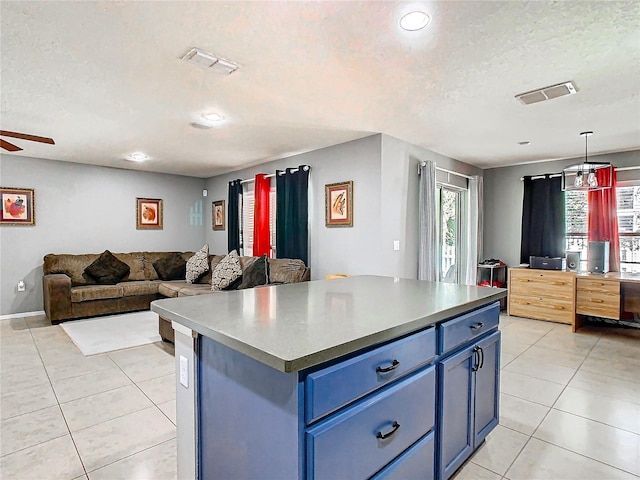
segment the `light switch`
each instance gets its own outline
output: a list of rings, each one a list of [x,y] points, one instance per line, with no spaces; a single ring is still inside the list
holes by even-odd
[[[189,388],[189,380],[188,375],[189,377],[188,359],[180,354],[180,359],[179,378],[180,382],[185,388]]]
[[[400,249],[400,242],[399,240],[395,240],[393,243],[393,247],[394,251],[399,251]]]

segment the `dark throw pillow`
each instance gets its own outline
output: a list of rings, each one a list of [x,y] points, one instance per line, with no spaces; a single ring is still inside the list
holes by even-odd
[[[166,281],[173,280],[185,279],[186,269],[187,262],[184,259],[179,253],[175,253],[160,259],[153,263],[153,266],[157,273],[159,278]]]
[[[99,284],[115,284],[130,273],[130,266],[121,261],[108,250],[105,250],[95,261],[85,268],[84,272],[90,277],[94,279]]]
[[[263,255],[257,259],[242,273],[242,281],[237,289],[240,290],[268,284],[269,274],[268,270],[269,266],[267,256]]]

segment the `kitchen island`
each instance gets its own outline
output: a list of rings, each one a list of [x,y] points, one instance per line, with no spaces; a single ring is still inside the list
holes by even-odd
[[[447,480],[498,424],[500,332],[498,300],[506,295],[506,290],[374,276],[359,276],[342,279],[318,281],[155,301],[151,309],[173,323],[176,333],[178,456],[178,478],[290,479],[429,478]]]

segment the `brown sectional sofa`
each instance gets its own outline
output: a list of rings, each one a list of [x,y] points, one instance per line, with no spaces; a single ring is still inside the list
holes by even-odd
[[[130,253],[113,253],[116,257],[130,267],[130,273],[115,285],[100,285],[84,273],[85,268],[97,259],[101,254],[49,254],[44,257],[43,274],[43,291],[44,309],[49,320],[54,324],[69,320],[94,316],[123,313],[148,309],[151,302],[160,298],[225,293],[211,291],[211,271],[225,255],[209,255],[209,261],[212,269],[194,284],[187,284],[185,280],[176,280],[166,281],[159,279],[152,263],[174,252],[132,252]],[[269,259],[270,283],[291,283],[310,280],[310,271],[301,260],[281,259]],[[173,330],[170,323],[160,318],[160,334],[166,340],[173,341]],[[240,257],[240,263],[243,270],[253,262],[256,257]],[[179,252],[186,261],[192,256],[194,252]]]

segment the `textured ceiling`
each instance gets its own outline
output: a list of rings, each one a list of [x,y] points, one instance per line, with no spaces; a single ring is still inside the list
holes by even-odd
[[[482,168],[582,155],[585,146],[578,134],[585,129],[596,131],[589,141],[589,154],[640,148],[640,2],[457,1],[437,2],[45,2],[1,1],[1,129],[54,137],[56,146],[14,141],[25,150],[17,155],[204,177],[381,132]],[[238,71],[225,77],[179,59],[194,45],[242,65]],[[515,94],[573,79],[580,93],[525,107],[513,98]],[[397,27],[400,16],[418,5],[432,16],[432,24],[421,32],[404,32]],[[204,110],[222,111],[230,120],[222,126],[208,130],[195,130],[188,125]],[[122,160],[126,154],[138,149],[150,155],[153,159],[141,165]],[[531,146],[518,146],[520,141],[531,141]]]

